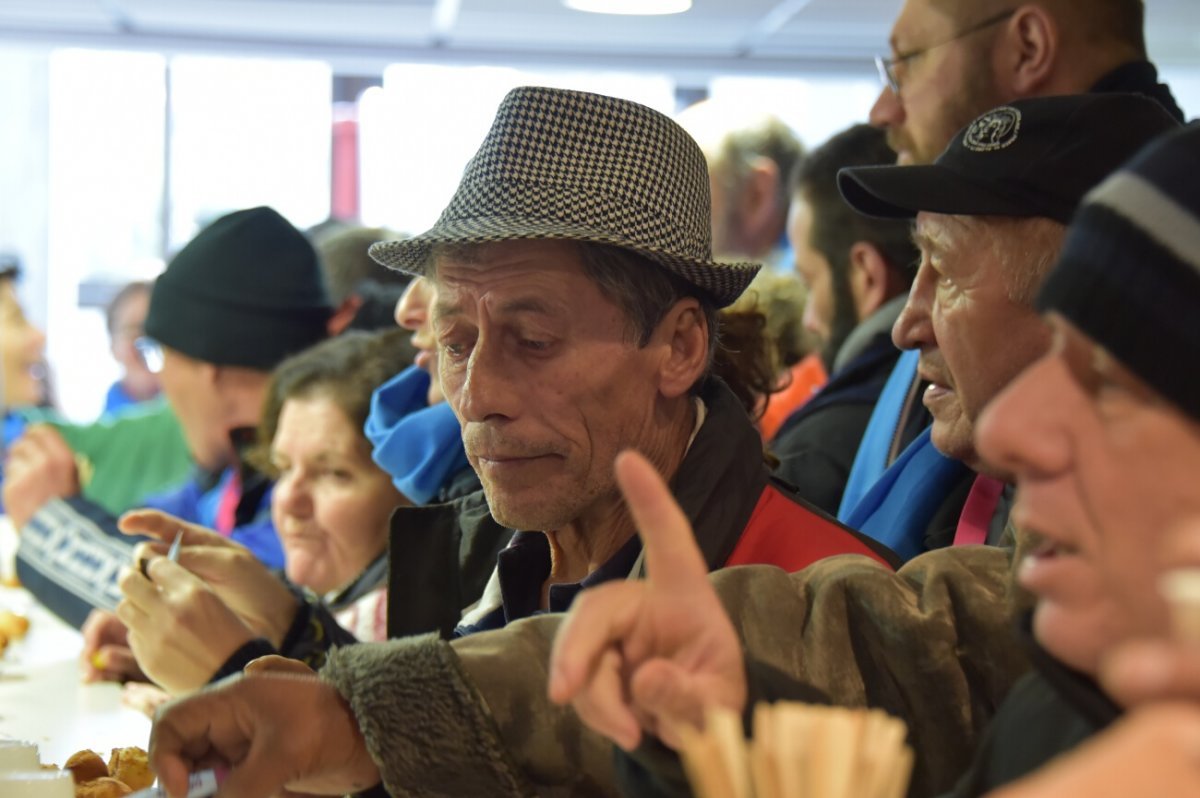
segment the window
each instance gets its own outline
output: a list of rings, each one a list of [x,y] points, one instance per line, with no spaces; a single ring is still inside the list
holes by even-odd
[[[324,220],[329,212],[331,98],[331,72],[321,62],[179,56],[170,60],[155,54],[60,50],[51,54],[49,76],[49,161],[46,320],[49,359],[57,377],[57,403],[69,417],[85,420],[98,415],[107,386],[119,376],[109,352],[102,314],[93,307],[80,307],[80,286],[151,278],[161,271],[165,257],[186,243],[202,225],[231,210],[265,204],[273,206],[301,229]]]
[[[407,64],[387,68],[382,89],[368,89],[360,102],[361,180],[361,215],[365,224],[386,226],[402,233],[417,234],[431,227],[453,194],[465,166],[485,136],[501,100],[510,89],[523,85],[542,85],[605,93],[634,100],[669,114],[674,110],[673,82],[662,76],[615,73],[531,72],[495,67],[466,67]]]

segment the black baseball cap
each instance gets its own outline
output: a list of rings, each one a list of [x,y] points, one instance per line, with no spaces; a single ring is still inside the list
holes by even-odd
[[[838,173],[839,188],[847,203],[864,215],[885,218],[913,218],[920,211],[969,216],[1047,217],[1067,225],[1084,195],[1152,140],[1181,125],[1157,101],[1138,94],[1100,93],[1022,99],[986,112],[960,131],[932,165],[851,167]]]

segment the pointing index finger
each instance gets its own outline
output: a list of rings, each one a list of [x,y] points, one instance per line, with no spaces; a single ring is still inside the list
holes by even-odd
[[[644,456],[634,450],[627,450],[617,455],[614,474],[643,543],[647,564],[647,573],[651,581],[669,589],[683,588],[707,580],[707,565],[696,543],[690,523],[657,470]]]

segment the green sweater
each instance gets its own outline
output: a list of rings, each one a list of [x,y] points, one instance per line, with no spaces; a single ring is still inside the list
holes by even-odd
[[[101,417],[98,421],[85,424],[74,424],[55,417],[29,417],[29,423],[47,422],[58,431],[75,452],[83,497],[99,505],[114,515],[134,507],[144,498],[179,485],[191,475],[193,464],[181,426],[165,399],[160,398]]]

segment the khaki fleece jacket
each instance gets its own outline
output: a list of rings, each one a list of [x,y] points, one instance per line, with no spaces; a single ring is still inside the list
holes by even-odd
[[[980,733],[1015,680],[1029,668],[1022,648],[1015,640],[1012,618],[1025,599],[1011,587],[1012,549],[977,546],[939,550],[921,555],[894,574],[862,556],[830,558],[793,575],[765,565],[726,569],[711,577],[745,643],[746,654],[822,691],[840,705],[881,707],[907,720],[917,758],[912,795],[926,795],[950,787],[967,766]],[[340,691],[354,712],[389,792],[395,796],[574,796],[615,795],[612,745],[584,728],[570,709],[555,707],[546,697],[548,656],[561,616],[545,615],[449,643],[432,636],[338,649],[320,675]]]

